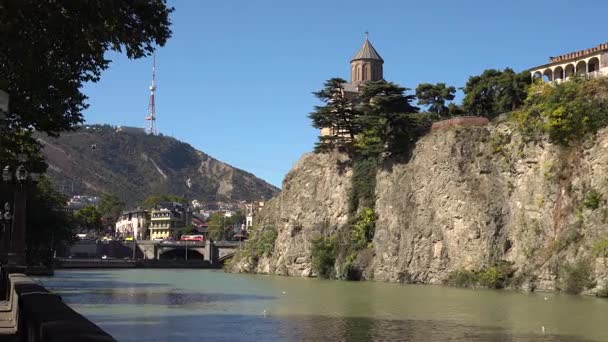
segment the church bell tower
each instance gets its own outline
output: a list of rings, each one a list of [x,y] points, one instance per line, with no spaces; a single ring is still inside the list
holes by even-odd
[[[368,34],[366,31],[366,37],[365,41],[360,49],[356,54],[351,61],[351,83],[357,85],[369,81],[376,81],[383,80],[383,60],[368,39]]]

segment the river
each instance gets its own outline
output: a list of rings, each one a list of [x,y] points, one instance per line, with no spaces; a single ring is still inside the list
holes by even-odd
[[[548,293],[526,293],[506,291],[460,289],[440,286],[409,285],[369,282],[352,282],[256,275],[230,274],[215,270],[179,270],[133,269],[129,270],[59,270],[54,277],[38,279],[43,285],[62,296],[65,302],[100,326],[120,341],[394,341],[510,341],[608,341],[608,300]]]

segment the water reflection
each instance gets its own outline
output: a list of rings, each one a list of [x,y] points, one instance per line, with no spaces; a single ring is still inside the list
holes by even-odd
[[[179,292],[175,289],[164,292],[149,291],[145,291],[135,288],[129,288],[125,289],[117,288],[92,291],[70,292],[59,292],[64,300],[70,304],[83,305],[105,304],[106,305],[141,305],[145,304],[150,305],[177,306],[215,303],[219,302],[222,303],[238,301],[259,300],[270,300],[275,297],[245,294],[207,293]]]
[[[526,294],[518,292],[456,289],[438,286],[420,286],[365,282],[344,282],[282,277],[226,274],[222,272],[194,270],[138,270],[77,271],[59,271],[54,278],[41,279],[44,285],[61,295],[68,304],[100,325],[120,341],[401,341],[478,341],[501,342],[536,341],[552,342],[573,341],[608,341],[608,327],[603,320],[608,309],[608,301],[591,298],[550,294]],[[546,327],[546,335],[542,334],[541,327]]]
[[[424,342],[430,341],[473,342],[588,342],[593,340],[569,336],[533,334],[513,334],[502,328],[460,325],[442,321],[382,320],[358,317],[295,316],[281,317],[270,317],[243,315],[190,315],[188,316],[169,316],[162,320],[139,318],[127,321],[105,316],[93,316],[92,318],[121,341],[198,341],[202,340],[217,341],[368,341],[401,341]],[[143,327],[140,329],[133,329],[133,327]]]

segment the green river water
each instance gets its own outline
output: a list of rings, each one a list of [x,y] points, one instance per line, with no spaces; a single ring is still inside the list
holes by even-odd
[[[61,295],[70,306],[96,323],[120,341],[489,341],[608,341],[608,300],[548,293],[526,293],[505,291],[461,289],[439,286],[410,285],[370,282],[352,282],[256,275],[230,274],[214,270],[174,270],[135,269],[131,270],[59,270],[54,277],[38,279],[44,286]]]

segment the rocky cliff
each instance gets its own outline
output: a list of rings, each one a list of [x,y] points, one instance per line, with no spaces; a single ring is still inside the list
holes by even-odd
[[[512,266],[512,287],[551,290],[560,284],[563,267],[584,260],[588,262],[597,289],[603,287],[608,275],[604,258],[593,251],[599,242],[608,238],[608,207],[605,200],[608,194],[608,152],[608,131],[603,131],[579,146],[566,148],[553,145],[545,141],[527,142],[507,123],[495,123],[482,127],[452,127],[431,132],[419,139],[408,161],[387,160],[376,175],[376,225],[372,245],[357,257],[364,278],[383,281],[439,284],[459,270],[479,270],[503,261]],[[348,200],[352,172],[347,165],[345,156],[337,154],[306,154],[294,167],[284,180],[282,193],[272,200],[258,218],[258,226],[273,226],[278,234],[269,253],[253,258],[242,252],[229,267],[234,271],[254,272],[301,276],[315,275],[311,265],[311,240],[320,234],[330,234],[348,221]]]

